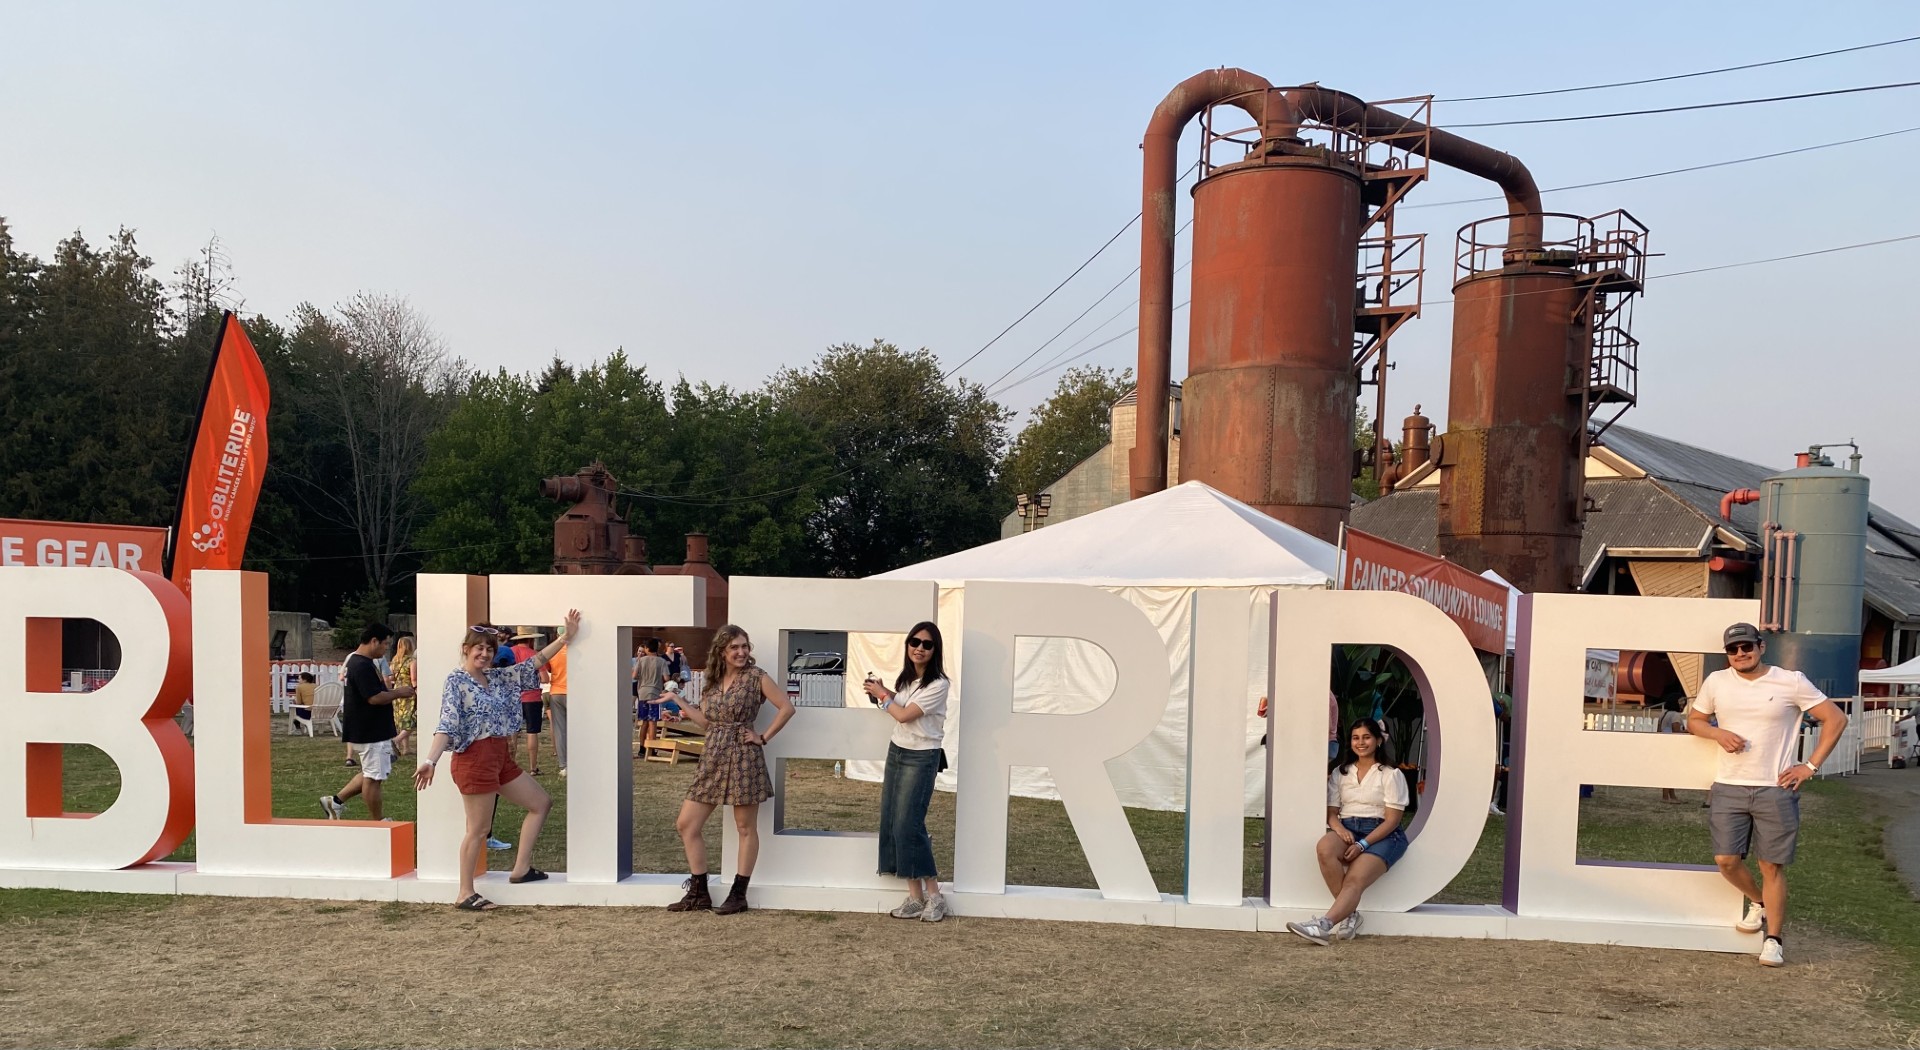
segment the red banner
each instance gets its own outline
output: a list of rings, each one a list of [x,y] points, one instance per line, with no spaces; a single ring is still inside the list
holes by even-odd
[[[0,566],[92,566],[161,573],[166,530],[153,527],[0,519]]]
[[[259,359],[236,317],[225,313],[184,483],[171,566],[171,580],[185,591],[193,569],[239,569],[267,462],[268,446],[266,426],[270,400],[267,378]]]
[[[1474,649],[1501,654],[1505,651],[1509,591],[1506,587],[1473,573],[1449,561],[1347,527],[1342,534],[1343,558],[1339,589],[1402,591],[1430,602],[1457,623]]]

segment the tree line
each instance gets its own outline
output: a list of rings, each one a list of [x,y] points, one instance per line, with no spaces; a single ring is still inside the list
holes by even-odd
[[[1016,492],[1038,491],[1106,443],[1110,404],[1132,387],[1131,370],[1072,369],[1016,436],[1010,411],[971,380],[945,378],[933,352],[881,342],[835,345],[750,387],[668,378],[622,348],[579,367],[555,357],[539,371],[477,370],[458,356],[403,297],[367,292],[325,309],[305,302],[281,320],[247,312],[218,241],[162,277],[126,228],[97,247],[75,232],[45,260],[19,250],[0,217],[0,429],[14,455],[0,483],[0,517],[169,526],[221,311],[238,312],[270,378],[269,462],[244,567],[271,573],[271,604],[334,618],[344,608],[411,607],[412,576],[424,572],[547,572],[552,562],[552,521],[566,508],[539,495],[538,480],[603,461],[621,484],[617,507],[660,564],[680,561],[686,532],[706,532],[715,566],[725,575],[866,576],[994,540]]]

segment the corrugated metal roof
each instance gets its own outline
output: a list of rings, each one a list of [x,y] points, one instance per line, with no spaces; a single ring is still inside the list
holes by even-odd
[[[1618,425],[1606,430],[1603,445],[1648,474],[1648,479],[1593,479],[1586,484],[1586,490],[1597,510],[1588,516],[1582,543],[1581,564],[1590,564],[1603,548],[1695,549],[1708,529],[1729,524],[1719,520],[1719,502],[1726,492],[1741,488],[1759,488],[1766,478],[1790,468],[1764,466]],[[1899,622],[1920,622],[1920,528],[1870,504],[1865,581],[1868,603]],[[1355,509],[1351,519],[1355,528],[1431,553],[1437,552],[1436,488],[1419,488],[1392,493]],[[1758,504],[1735,506],[1730,527],[1757,550],[1761,523]]]

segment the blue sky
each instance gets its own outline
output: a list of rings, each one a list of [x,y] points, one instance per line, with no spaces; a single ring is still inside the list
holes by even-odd
[[[508,7],[476,4],[8,5],[0,14],[0,206],[23,248],[43,255],[75,228],[97,241],[124,223],[167,271],[216,233],[234,260],[246,309],[284,318],[302,300],[328,307],[365,288],[408,296],[458,354],[483,367],[537,368],[552,354],[583,363],[621,346],[660,375],[751,384],[836,342],[884,338],[959,362],[1029,307],[1139,210],[1140,132],[1166,90],[1201,68],[1239,65],[1281,84],[1314,81],[1368,98],[1482,95],[1664,75],[1920,34],[1920,8],[1891,4],[1633,4],[1552,12],[1536,4],[1210,4],[1202,18],[1167,5],[877,4]],[[1920,520],[1920,472],[1910,450],[1917,316],[1907,314],[1920,240],[1793,262],[1655,281],[1638,312],[1642,401],[1623,423],[1771,464],[1812,442],[1859,439],[1878,503]],[[1548,196],[1548,209],[1593,214],[1624,206],[1650,226],[1660,273],[1920,233],[1910,174],[1920,168],[1919,132],[1789,158]],[[1546,187],[1634,175],[1920,126],[1920,88],[1756,107],[1466,132],[1522,158]],[[1920,79],[1920,43],[1671,84],[1517,100],[1436,105],[1438,124],[1589,113]],[[1138,264],[1131,230],[1064,291],[961,373],[991,382]],[[1389,417],[1420,404],[1443,421],[1451,313],[1439,303],[1396,338]],[[1400,227],[1429,233],[1427,299],[1446,299],[1455,229],[1499,209],[1477,204],[1403,211]],[[1485,196],[1485,184],[1440,170],[1409,203]],[[1136,295],[1129,285],[1040,357],[1043,361]],[[1022,410],[1049,392],[1049,374],[1001,395]],[[1081,360],[1131,365],[1132,336]],[[1130,309],[1082,348],[1135,323]],[[1184,319],[1177,320],[1176,375],[1184,373]]]

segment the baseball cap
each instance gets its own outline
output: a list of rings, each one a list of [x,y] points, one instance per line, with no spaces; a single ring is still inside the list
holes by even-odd
[[[1762,642],[1761,634],[1756,627],[1749,623],[1741,622],[1730,626],[1724,631],[1722,648],[1743,642],[1758,644]]]

